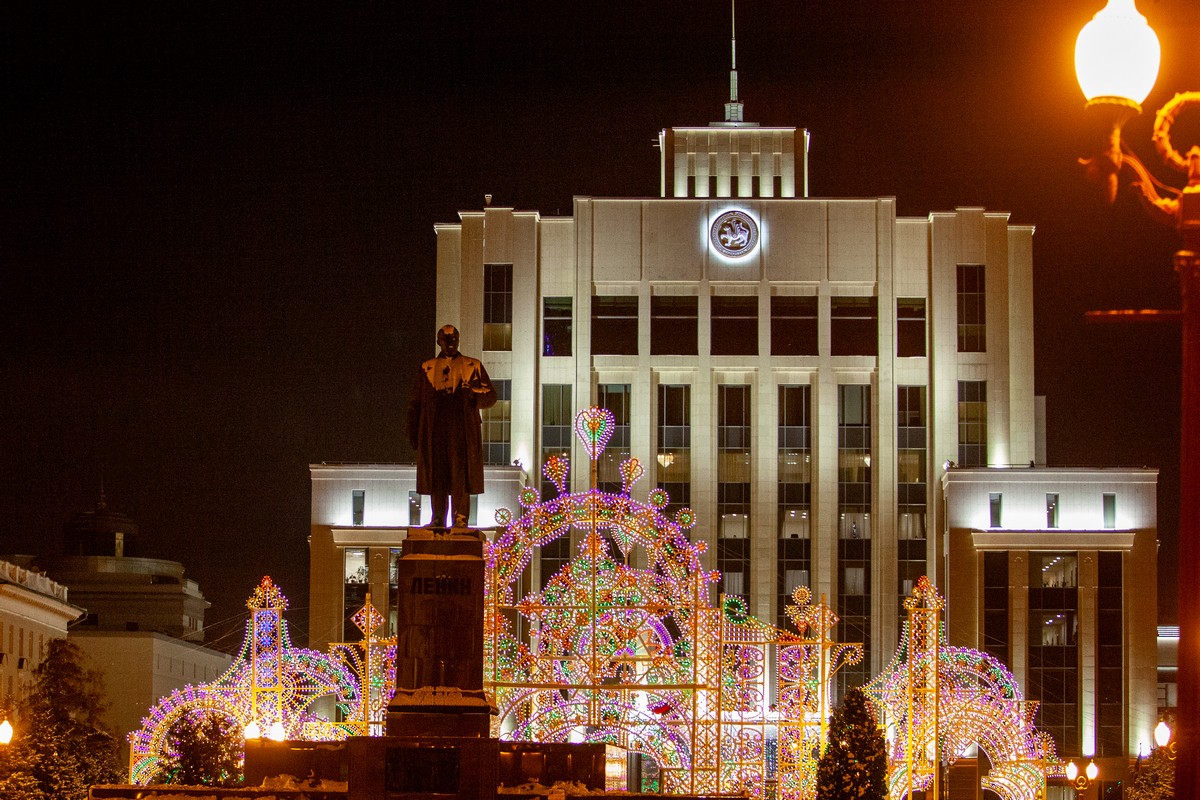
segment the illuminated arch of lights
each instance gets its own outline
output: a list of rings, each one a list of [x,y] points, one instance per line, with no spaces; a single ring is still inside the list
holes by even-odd
[[[796,632],[784,631],[750,616],[741,597],[722,595],[716,606],[710,601],[720,574],[702,569],[706,543],[688,539],[696,518],[686,507],[667,517],[668,495],[658,487],[641,503],[629,494],[644,472],[636,457],[620,463],[621,492],[597,490],[598,461],[616,426],[611,412],[593,407],[578,414],[575,427],[590,462],[590,490],[568,493],[569,461],[551,456],[542,470],[558,494],[544,501],[531,486],[519,492],[522,513],[496,512],[502,531],[485,548],[484,681],[498,711],[492,734],[511,741],[601,741],[651,755],[659,768],[664,793],[761,796],[773,778],[779,800],[813,800],[817,762],[826,740],[833,679],[840,668],[862,661],[862,645],[834,641],[838,615],[800,586],[785,610]],[[1047,778],[1066,775],[1049,736],[1033,728],[1034,703],[1025,701],[1011,673],[991,655],[946,645],[940,617],[945,603],[925,577],[904,604],[908,612],[900,646],[887,670],[863,688],[886,719],[891,796],[898,799],[928,788],[944,753],[952,763],[973,743],[986,750],[994,766],[981,783],[1005,800],[1030,800],[1043,792]],[[351,735],[382,735],[387,704],[394,691],[396,639],[377,636],[383,620],[369,600],[352,618],[364,637],[360,642],[331,644],[330,655],[293,647],[283,615],[288,601],[266,577],[247,602],[251,614],[240,656],[223,676],[208,685],[184,687],[159,701],[132,735],[131,782],[145,784],[161,776],[171,725],[188,715],[217,712],[244,728],[252,723],[282,739],[339,740]],[[525,576],[538,549],[564,536],[573,538],[577,555],[533,592]],[[333,698],[343,721],[330,723],[311,710],[319,698]]]
[[[667,518],[668,494],[653,488],[645,504],[632,499],[629,492],[645,472],[635,457],[620,463],[621,492],[597,490],[597,463],[614,430],[615,420],[609,411],[593,407],[578,414],[574,426],[590,462],[590,490],[568,493],[569,461],[554,455],[542,470],[558,496],[543,500],[532,486],[520,492],[521,517],[501,508],[496,520],[505,529],[486,548],[485,683],[499,711],[494,733],[505,739],[529,741],[600,741],[651,754],[660,769],[663,791],[675,793],[744,793],[760,797],[768,778],[777,778],[782,798],[797,800],[814,796],[815,755],[823,745],[830,681],[839,667],[862,659],[861,646],[836,643],[828,637],[838,619],[823,603],[812,607],[807,589],[798,590],[788,612],[800,633],[791,634],[750,617],[740,597],[724,597],[716,607],[708,599],[720,575],[701,568],[705,542],[691,542],[686,533],[695,517],[686,507]],[[566,535],[575,539],[577,555],[536,590],[517,596],[536,550]],[[776,707],[769,706],[772,659],[778,659]],[[777,736],[778,756],[769,745]]]
[[[993,766],[980,783],[1005,800],[1029,800],[1044,796],[1047,777],[1065,777],[1064,764],[1057,757],[1052,737],[1035,729],[1033,719],[1038,704],[1024,700],[1016,679],[1001,662],[986,653],[947,645],[940,617],[945,603],[927,577],[921,577],[905,602],[908,618],[902,629],[901,643],[888,668],[862,689],[884,713],[889,744],[889,774],[890,796],[898,800],[930,787],[941,759],[953,764],[974,743],[987,753]]]
[[[332,645],[332,657],[315,651],[293,647],[283,614],[289,603],[269,577],[265,577],[246,603],[251,613],[241,651],[230,668],[215,682],[174,691],[150,709],[140,729],[131,733],[131,782],[144,785],[161,777],[164,757],[168,755],[168,733],[178,720],[202,713],[215,713],[234,721],[240,731],[253,723],[264,733],[281,739],[336,740],[355,734],[380,734],[383,711],[391,695],[394,657],[394,640],[376,638],[374,633],[383,619],[369,603],[352,618],[366,637],[361,643]],[[310,710],[314,700],[331,696],[348,721],[331,723]]]

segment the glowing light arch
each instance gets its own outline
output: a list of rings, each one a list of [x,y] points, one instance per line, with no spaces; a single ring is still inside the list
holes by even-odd
[[[1064,765],[1057,757],[1052,737],[1033,726],[1037,703],[1026,701],[1016,680],[1002,663],[984,652],[947,645],[940,617],[945,603],[927,577],[921,577],[905,604],[909,616],[902,629],[901,643],[888,668],[862,689],[885,714],[889,746],[889,776],[890,796],[900,800],[913,792],[927,790],[935,779],[938,761],[955,762],[971,744],[977,744],[989,754],[993,767],[980,783],[1004,800],[1032,800],[1043,795],[1047,777],[1065,777]]]
[[[331,696],[351,720],[361,717],[359,683],[346,667],[318,651],[293,647],[283,613],[289,603],[269,577],[265,577],[246,604],[251,612],[240,654],[231,667],[215,682],[199,686],[187,686],[164,697],[148,711],[141,728],[131,733],[131,783],[147,784],[159,777],[169,746],[167,740],[171,726],[185,715],[213,711],[236,721],[240,730],[254,720],[265,731],[273,722],[280,722],[288,739],[329,740],[345,738],[355,726],[329,722],[309,709],[317,699]]]
[[[798,753],[780,766],[781,797],[790,800],[811,797],[812,780],[794,777],[795,770],[816,771],[807,751],[823,742],[824,721],[816,719],[813,708],[822,709],[836,664],[861,659],[861,648],[833,642],[827,637],[837,619],[824,605],[808,607],[808,595],[797,596],[799,634],[790,634],[752,618],[739,597],[723,597],[716,607],[708,600],[720,575],[703,570],[704,542],[691,542],[685,532],[696,523],[691,510],[682,509],[669,519],[664,513],[670,499],[661,488],[651,490],[644,504],[629,495],[644,470],[635,457],[621,463],[622,491],[613,494],[597,490],[597,462],[616,424],[610,412],[593,407],[577,415],[575,428],[590,461],[590,490],[574,493],[567,491],[570,463],[563,457],[549,457],[542,472],[558,493],[544,500],[532,486],[519,493],[520,516],[502,508],[496,516],[503,529],[486,548],[485,685],[500,712],[494,733],[505,739],[544,741],[579,739],[610,742],[655,756],[666,791],[676,793],[741,793],[760,797],[770,776],[768,730],[778,727],[781,744],[786,732]],[[574,532],[577,555],[538,589],[516,596],[537,549]],[[778,675],[780,697],[794,696],[777,711],[768,707],[770,664],[777,647],[791,667]],[[799,699],[799,685],[812,687],[817,707]]]

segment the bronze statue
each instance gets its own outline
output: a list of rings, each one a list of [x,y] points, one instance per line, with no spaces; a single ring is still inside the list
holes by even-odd
[[[484,492],[484,481],[480,409],[490,408],[498,399],[486,370],[480,361],[461,354],[458,349],[459,333],[453,325],[444,325],[437,334],[440,355],[422,363],[414,382],[407,419],[407,428],[410,441],[417,453],[417,492],[431,496],[433,513],[429,528],[445,528],[448,499],[451,505],[453,529],[465,529],[468,524],[470,495]]]

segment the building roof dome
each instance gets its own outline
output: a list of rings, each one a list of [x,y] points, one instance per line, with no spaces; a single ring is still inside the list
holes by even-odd
[[[138,534],[138,525],[128,516],[107,506],[103,490],[94,510],[81,512],[63,525],[64,555],[120,556],[136,556],[136,542]]]

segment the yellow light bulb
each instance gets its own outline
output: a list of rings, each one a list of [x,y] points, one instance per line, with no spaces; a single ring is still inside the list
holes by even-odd
[[[6,718],[0,724],[0,745],[7,745],[11,742],[13,735],[13,728],[10,722]]]
[[[1139,106],[1153,87],[1160,65],[1160,48],[1157,36],[1137,10],[1133,0],[1109,0],[1108,4],[1089,21],[1079,33],[1075,53],[1076,73],[1081,88],[1088,101],[1116,100]]]
[[[1156,744],[1160,747],[1164,747],[1169,743],[1171,736],[1171,732],[1169,727],[1165,721],[1160,721],[1154,730],[1154,737]]]
[[[1093,759],[1091,760],[1086,768],[1085,773],[1089,781],[1093,781],[1098,777],[1099,770]]]
[[[244,727],[244,738],[248,740],[261,738],[261,732],[259,724],[255,721],[252,721]]]

